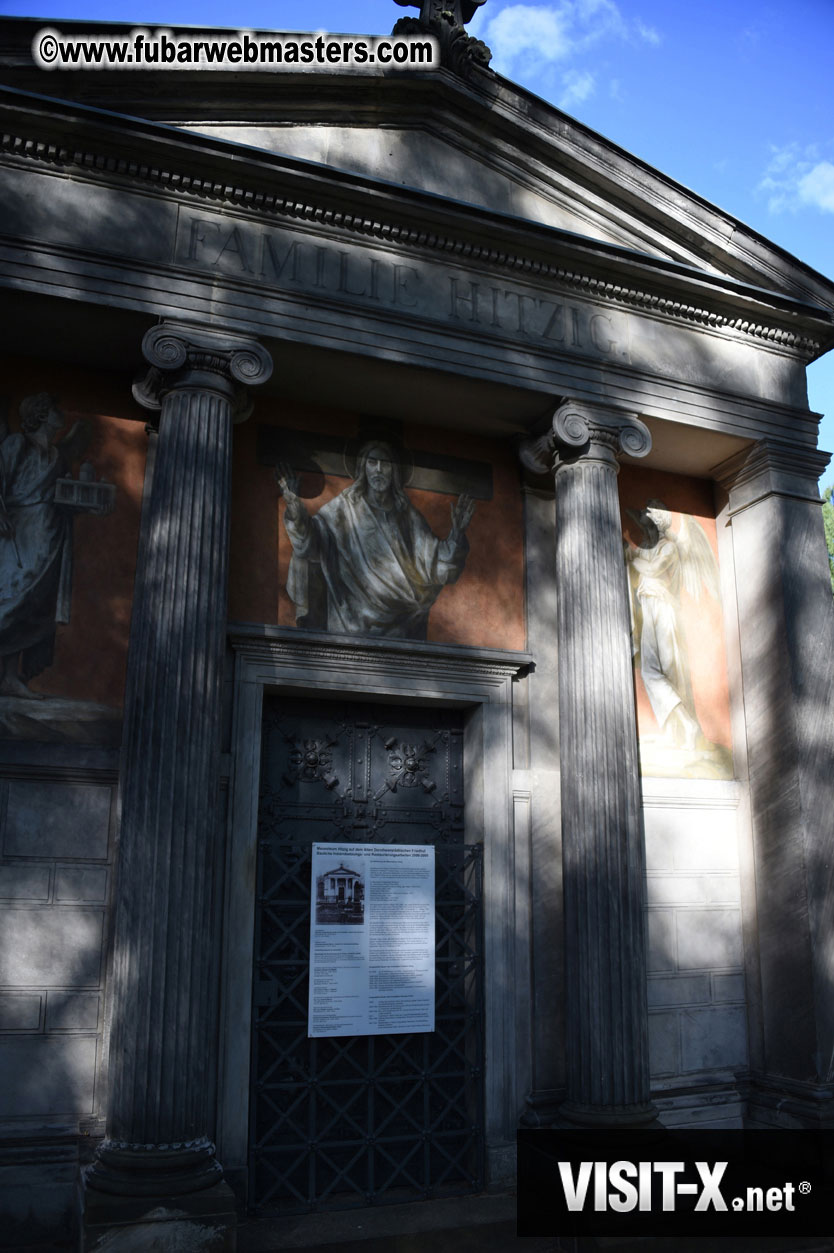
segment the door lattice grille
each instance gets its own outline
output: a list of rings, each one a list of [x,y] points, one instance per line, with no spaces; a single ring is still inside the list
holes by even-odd
[[[482,846],[462,844],[462,738],[450,715],[440,730],[418,711],[345,705],[311,713],[310,704],[267,710],[259,850],[253,1045],[253,1087],[250,1126],[250,1199],[255,1207],[291,1213],[389,1203],[474,1192],[483,1188],[483,1077]],[[434,1033],[307,1039],[311,842],[333,838],[436,844],[436,1028]],[[328,802],[310,812],[309,790],[329,790]],[[415,779],[401,781],[411,762]],[[342,819],[333,833],[333,812]]]

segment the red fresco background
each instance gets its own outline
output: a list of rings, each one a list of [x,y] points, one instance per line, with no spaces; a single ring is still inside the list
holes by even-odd
[[[33,691],[117,707],[122,703],[147,445],[146,414],[131,398],[124,376],[18,359],[1,361],[4,380],[0,401],[11,431],[19,430],[17,412],[22,398],[44,390],[56,394],[69,423],[86,418],[94,428],[85,459],[92,462],[96,477],[117,484],[115,512],[106,517],[77,514],[74,524],[74,573],[70,624],[57,626],[55,663],[31,682]],[[429,618],[429,641],[519,651],[526,647],[524,608],[523,504],[515,455],[507,443],[420,426],[405,426],[401,437],[408,448],[492,463],[495,492],[492,501],[478,501],[468,533],[471,548],[460,580],[442,590]],[[291,547],[282,522],[283,508],[272,467],[258,464],[256,454],[258,423],[354,438],[360,428],[360,415],[262,398],[251,420],[235,428],[229,603],[230,620],[295,625],[295,610],[285,591]],[[731,749],[729,696],[721,605],[706,594],[696,601],[682,591],[682,604],[697,715],[707,738]],[[660,498],[672,512],[675,531],[683,511],[700,522],[717,556],[715,512],[711,483],[705,480],[624,465],[619,480],[623,532],[633,543],[641,543],[641,534],[624,509],[641,510],[651,498]],[[449,533],[451,495],[408,489],[408,496],[440,537]],[[301,490],[312,513],[350,484],[347,476],[307,476]],[[639,673],[635,676],[639,733],[655,733],[658,729]]]
[[[493,463],[494,495],[492,501],[479,501],[467,532],[471,548],[459,581],[443,589],[429,616],[428,641],[523,651],[525,644],[523,584],[522,503],[515,457],[506,443],[406,424],[401,437],[408,448]],[[252,419],[236,429],[230,585],[230,619],[295,626],[295,609],[285,591],[291,546],[282,522],[284,509],[272,468],[256,463],[257,424],[261,423],[352,438],[358,433],[360,416],[283,403],[279,412],[271,412],[266,402],[260,402]],[[452,495],[408,489],[407,494],[438,536],[445,537],[449,530]],[[301,491],[311,515],[351,483],[345,476],[303,476]]]

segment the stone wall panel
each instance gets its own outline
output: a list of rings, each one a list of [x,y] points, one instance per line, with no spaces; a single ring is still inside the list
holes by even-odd
[[[0,1071],[8,1078],[0,1091],[0,1117],[76,1115],[81,1116],[93,1114],[97,1048],[95,1035],[54,1036],[0,1038]]]
[[[74,857],[99,860],[106,858],[112,790],[108,787],[87,784],[44,782],[35,786],[25,780],[11,780],[8,784],[7,809],[3,845],[3,851],[6,857]]]

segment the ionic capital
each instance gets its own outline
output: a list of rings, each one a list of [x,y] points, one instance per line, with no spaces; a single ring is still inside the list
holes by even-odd
[[[615,467],[619,456],[625,454],[638,458],[647,455],[651,448],[651,435],[646,425],[632,413],[592,402],[566,400],[554,411],[549,431],[521,442],[519,453],[523,465],[533,473],[542,474],[583,459],[605,461]]]
[[[142,344],[143,355],[151,368],[133,384],[133,394],[139,405],[154,410],[160,409],[165,395],[173,390],[202,388],[225,393],[232,404],[234,420],[239,423],[250,415],[253,404],[246,388],[267,382],[272,372],[272,361],[269,353],[257,340],[228,332],[179,322],[165,321],[147,331]]]

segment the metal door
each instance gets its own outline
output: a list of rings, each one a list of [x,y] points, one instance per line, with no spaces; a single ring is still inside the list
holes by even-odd
[[[346,1208],[477,1192],[483,1188],[483,1081],[482,844],[464,844],[462,722],[460,712],[269,698],[265,701],[257,879],[250,1128],[250,1203],[254,1209],[288,1212]],[[434,1033],[307,1039],[311,843],[326,841],[428,843],[436,847],[436,1028]]]

